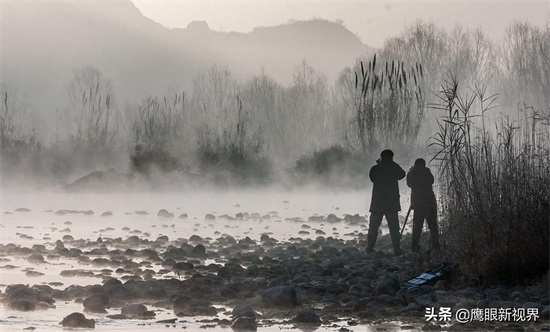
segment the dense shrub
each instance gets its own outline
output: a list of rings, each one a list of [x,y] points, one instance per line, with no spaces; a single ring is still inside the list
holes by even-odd
[[[132,170],[143,175],[149,175],[153,171],[157,171],[165,173],[175,171],[183,168],[178,160],[178,159],[161,149],[156,150],[143,148],[141,145],[137,145],[130,157],[131,165]]]
[[[338,145],[334,145],[325,149],[314,151],[312,155],[304,156],[298,160],[297,159],[295,170],[301,174],[326,175],[330,174],[336,167],[340,167],[348,163],[351,157],[351,153],[349,151]]]
[[[259,183],[264,183],[269,181],[271,170],[271,164],[265,156],[265,145],[263,136],[259,128],[255,128],[252,123],[248,112],[244,111],[242,101],[237,96],[237,106],[236,115],[232,121],[231,117],[227,119],[227,123],[224,127],[213,130],[207,123],[198,131],[198,156],[201,173],[211,177],[216,183],[228,183],[233,182],[242,184]]]
[[[319,181],[326,184],[335,185],[355,186],[362,187],[367,183],[368,170],[370,169],[367,156],[363,154],[353,153],[347,149],[339,145],[334,145],[324,149],[316,150],[311,154],[303,156],[297,160],[293,170],[294,180],[298,183],[307,183],[313,181]]]

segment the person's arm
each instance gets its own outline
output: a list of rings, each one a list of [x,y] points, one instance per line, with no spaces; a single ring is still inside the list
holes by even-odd
[[[407,173],[406,178],[406,182],[408,187],[411,188],[412,188],[413,184],[413,178],[412,169]]]
[[[395,174],[398,180],[405,178],[406,174],[406,173],[396,162],[395,164],[396,168],[395,169]]]
[[[370,170],[369,175],[371,182],[375,183],[375,182],[377,179],[377,173],[378,173],[376,169],[377,167],[378,166],[373,166]]]

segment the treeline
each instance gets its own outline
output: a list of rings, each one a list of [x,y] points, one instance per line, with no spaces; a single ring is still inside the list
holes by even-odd
[[[523,22],[510,25],[505,39],[498,44],[490,40],[479,30],[471,31],[458,27],[449,33],[432,24],[419,22],[404,31],[400,36],[390,39],[376,55],[367,55],[343,70],[335,82],[329,83],[324,75],[304,62],[295,68],[292,85],[284,87],[263,72],[243,82],[237,81],[226,67],[214,65],[201,71],[193,80],[192,91],[171,90],[163,96],[144,96],[143,100],[122,104],[118,101],[109,79],[95,67],[85,67],[75,70],[72,80],[67,84],[66,107],[58,111],[54,132],[31,126],[24,112],[31,107],[7,85],[2,86],[2,113],[0,128],[2,147],[2,174],[26,173],[55,181],[67,182],[94,170],[112,168],[149,178],[162,174],[191,174],[219,183],[267,183],[275,181],[303,182],[315,178],[344,185],[355,182],[354,177],[363,175],[382,148],[393,148],[404,162],[416,156],[429,154],[425,143],[433,133],[440,115],[432,106],[438,103],[436,94],[449,74],[465,89],[483,87],[492,94],[498,93],[499,110],[485,115],[500,114],[517,114],[518,105],[526,105],[545,115],[550,104],[548,89],[550,38],[549,28],[543,29]]]
[[[515,23],[510,26],[503,41],[498,44],[486,38],[481,31],[471,31],[458,28],[448,33],[434,25],[419,22],[388,42],[376,55],[368,55],[342,71],[338,79],[330,85],[322,73],[304,63],[295,68],[293,84],[284,87],[263,73],[242,82],[237,82],[227,68],[216,66],[207,68],[194,78],[192,92],[172,91],[163,96],[149,96],[132,104],[120,105],[108,79],[98,69],[87,67],[76,70],[67,88],[67,107],[58,113],[55,131],[48,136],[40,136],[25,116],[30,108],[16,91],[2,86],[0,124],[2,177],[11,181],[32,176],[65,183],[94,170],[115,167],[150,182],[166,179],[175,188],[184,188],[193,180],[218,184],[254,185],[278,182],[300,184],[315,179],[332,185],[364,187],[368,180],[360,181],[383,148],[393,148],[400,163],[425,155],[437,171],[442,242],[445,256],[459,264],[464,272],[497,279],[529,277],[546,273],[549,267],[550,177],[550,26],[544,29],[525,23]]]

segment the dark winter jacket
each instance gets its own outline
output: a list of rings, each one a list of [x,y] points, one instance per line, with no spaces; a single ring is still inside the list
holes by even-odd
[[[411,205],[416,208],[420,208],[427,207],[435,203],[435,195],[432,186],[434,182],[434,178],[429,168],[421,166],[416,165],[408,172],[407,177],[407,184],[411,189]]]
[[[397,212],[401,210],[399,196],[400,198],[399,191],[398,180],[405,178],[405,172],[398,164],[391,160],[382,160],[379,164],[372,167],[369,174],[370,178],[374,185],[373,187],[370,212],[379,213]]]

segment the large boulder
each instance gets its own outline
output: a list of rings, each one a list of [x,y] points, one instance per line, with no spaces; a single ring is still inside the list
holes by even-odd
[[[63,319],[60,323],[63,327],[80,328],[95,328],[95,320],[91,319],[86,319],[86,317],[81,313],[79,313],[75,312],[70,314]]]
[[[147,319],[155,317],[155,313],[152,311],[148,311],[145,305],[138,303],[129,303],[124,305],[121,309],[121,314],[126,316],[130,318],[145,319]]]
[[[280,307],[293,307],[297,305],[297,293],[294,287],[290,286],[277,286],[268,289],[264,292],[262,297],[264,302],[267,306]]]
[[[83,304],[85,312],[98,313],[106,313],[105,307],[109,304],[109,296],[105,293],[96,293],[89,296],[84,299]]]
[[[7,302],[7,306],[9,309],[23,311],[34,311],[36,308],[36,302],[34,299],[27,297],[22,297],[24,298],[11,299]]]
[[[255,313],[252,309],[246,302],[237,306],[233,309],[232,314],[231,328],[236,331],[256,331],[257,329],[256,317]]]
[[[383,276],[378,279],[378,282],[376,288],[375,286],[374,293],[376,295],[380,295],[385,294],[387,295],[394,296],[396,293],[400,288],[400,286],[398,280],[388,276]]]
[[[256,331],[257,329],[257,324],[255,318],[242,316],[238,316],[234,318],[233,317],[231,324],[231,328],[236,331]]]
[[[160,209],[157,215],[158,216],[164,218],[173,218],[175,217],[173,213],[170,212],[165,209]]]
[[[206,254],[206,250],[204,245],[200,244],[198,244],[190,251],[189,255],[193,257],[202,258],[204,258]]]
[[[321,324],[322,322],[319,316],[314,312],[308,309],[304,309],[299,312],[297,316],[292,319],[293,323],[304,324]]]

